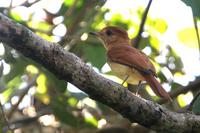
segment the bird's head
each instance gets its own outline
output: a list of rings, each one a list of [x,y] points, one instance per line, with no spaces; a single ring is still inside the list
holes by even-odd
[[[127,33],[124,29],[114,26],[108,26],[104,28],[98,32],[90,32],[89,34],[96,36],[102,41],[103,41],[103,43],[106,49],[108,49],[115,45],[121,45],[125,44],[126,45],[130,44],[130,40]]]

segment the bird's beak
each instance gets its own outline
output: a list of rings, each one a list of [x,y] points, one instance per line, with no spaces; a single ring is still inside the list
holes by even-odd
[[[98,38],[99,34],[98,32],[97,32],[89,32],[90,35],[97,36]]]

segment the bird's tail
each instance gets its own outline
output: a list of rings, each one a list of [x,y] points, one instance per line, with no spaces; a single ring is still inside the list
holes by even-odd
[[[170,96],[165,90],[162,86],[153,75],[144,75],[144,77],[147,82],[150,86],[156,95],[167,100],[173,101],[172,100]]]

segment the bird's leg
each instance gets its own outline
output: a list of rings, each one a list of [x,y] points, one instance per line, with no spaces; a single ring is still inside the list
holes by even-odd
[[[139,92],[139,90],[141,86],[141,81],[139,81],[136,92],[136,96],[140,94],[138,94]]]
[[[123,87],[123,85],[127,80],[129,77],[129,75],[126,75],[125,79],[123,80],[122,85]]]

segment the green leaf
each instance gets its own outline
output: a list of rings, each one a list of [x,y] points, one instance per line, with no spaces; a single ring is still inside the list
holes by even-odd
[[[47,86],[53,86],[51,85],[56,86],[56,89],[61,92],[64,93],[66,91],[67,87],[67,82],[63,80],[58,79],[56,76],[47,70],[43,71],[45,70],[42,71],[46,74],[47,78],[48,76],[47,81]]]
[[[182,0],[184,3],[192,8],[193,15],[196,17],[199,17],[200,19],[200,7],[199,9],[200,5],[200,1],[198,0]]]
[[[94,123],[95,123],[94,119],[86,119],[79,115],[77,116],[72,113],[73,111],[71,107],[68,103],[70,101],[67,101],[67,97],[61,97],[57,95],[57,96],[52,97],[51,102],[51,104],[50,104],[52,107],[53,111],[56,116],[57,117],[63,122],[73,127],[78,128],[83,128],[85,127],[90,128],[94,128],[96,127]]]
[[[16,87],[17,89],[20,85],[22,81],[21,76],[22,75],[19,75],[17,76],[11,80],[7,83],[7,89],[2,93],[3,95],[3,99],[4,97],[3,101],[6,101],[4,102],[8,101],[12,94],[14,94],[16,91]]]
[[[68,102],[63,98],[59,96],[54,96],[56,97],[50,97],[52,98],[51,100],[51,104],[50,104],[52,107],[54,114],[63,122],[69,125],[76,127],[78,122],[78,120],[71,112],[67,110],[67,106],[70,106],[66,103]]]
[[[181,86],[182,88],[182,85],[178,83],[174,82],[171,84],[172,92],[178,90]]]
[[[22,17],[19,13],[12,11],[10,13],[11,19],[12,17],[15,21],[22,22],[23,21]]]
[[[52,29],[52,25],[48,24],[50,23],[45,22],[31,21],[27,23],[29,27],[33,28],[34,29],[39,29],[40,31],[47,32],[51,30]]]
[[[167,79],[165,75],[164,76],[164,72],[163,74],[160,70],[157,74],[157,75],[162,82],[167,82]]]
[[[73,4],[74,0],[65,0],[64,3],[64,5],[71,6]]]
[[[21,80],[21,75],[19,75],[17,76],[9,82],[8,81],[7,87],[10,88],[17,87],[18,88],[21,83],[22,79]]]
[[[154,19],[151,25],[154,29],[161,33],[164,33],[167,29],[168,26],[165,20],[158,18],[156,19]]]
[[[75,107],[78,102],[78,100],[74,97],[70,97],[67,101],[70,106]]]
[[[98,122],[96,118],[93,116],[89,117],[85,117],[85,122],[86,122],[96,127],[98,126]]]
[[[192,111],[195,112],[193,113],[199,115],[200,113],[200,96],[198,96],[196,100],[195,99],[194,103],[192,107]]]
[[[105,63],[106,61],[105,52],[105,48],[99,43],[101,42],[92,42],[87,41],[86,43],[82,43],[78,44],[74,47],[72,51],[76,54],[81,57],[87,62],[93,63],[92,64],[92,65],[100,69]]]
[[[155,36],[151,35],[150,37],[150,41],[152,48],[156,50],[157,51],[161,50],[160,49],[160,40]]]
[[[3,98],[2,103],[4,104],[5,103],[10,99],[11,95],[15,93],[17,91],[13,88],[9,88],[5,90],[2,94]]]
[[[185,28],[185,29],[178,31],[177,36],[180,42],[191,48],[199,49],[198,48],[197,36],[194,28]],[[200,32],[200,28],[198,31]]]
[[[139,49],[143,49],[148,46],[149,46],[150,42],[150,41],[149,37],[142,37],[139,44]]]
[[[89,45],[91,46],[86,46],[84,49],[84,53],[85,53],[84,55],[87,60],[87,61],[92,62],[92,64],[98,68],[101,68],[105,62],[105,49],[101,46]]]

